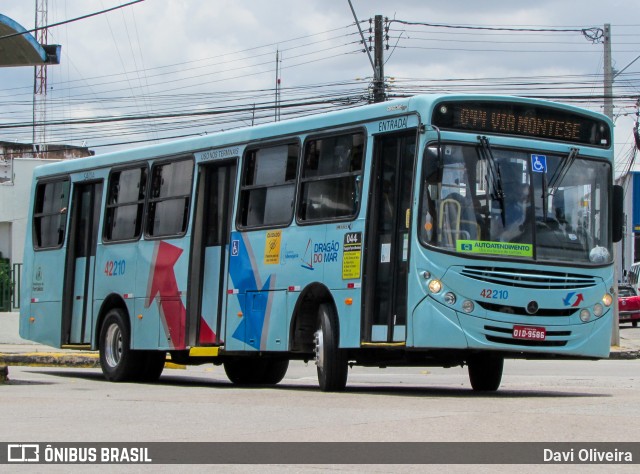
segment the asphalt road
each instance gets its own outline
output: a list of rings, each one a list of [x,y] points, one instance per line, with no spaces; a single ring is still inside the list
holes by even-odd
[[[182,369],[166,369],[157,384],[111,383],[104,380],[100,370],[58,367],[10,367],[10,381],[0,386],[0,442],[204,442],[225,441],[248,442],[338,442],[357,441],[380,442],[575,442],[617,442],[640,441],[640,358],[593,361],[506,361],[502,385],[496,393],[472,392],[465,368],[351,368],[345,393],[320,393],[313,364],[293,362],[282,384],[266,388],[240,388],[229,383],[222,368],[210,364]],[[636,466],[568,465],[559,466],[539,465],[456,465],[453,458],[450,465],[260,465],[188,466],[191,472],[221,469],[227,472],[426,472],[515,472],[547,472],[556,468],[565,472],[636,472]],[[175,465],[146,466],[152,472],[175,472]],[[38,472],[68,472],[69,466],[48,466]],[[140,472],[144,466],[117,466],[120,472]]]
[[[115,384],[104,381],[99,369],[11,367],[9,382],[0,389],[1,424],[0,435],[1,440],[78,441],[213,441],[221,437],[230,441],[615,441],[640,440],[640,359],[631,360],[577,361],[506,361],[502,386],[498,392],[480,395],[471,390],[465,369],[425,369],[415,368],[389,369],[355,368],[350,371],[348,389],[343,393],[323,393],[318,390],[314,366],[295,362],[282,383],[272,388],[238,388],[227,381],[222,368],[207,365],[178,370],[166,369],[158,384]]]
[[[269,441],[338,442],[342,441],[405,442],[413,441],[578,442],[613,442],[640,441],[640,358],[594,361],[534,361],[506,360],[502,386],[496,393],[481,394],[471,391],[466,369],[416,368],[381,369],[356,367],[350,370],[347,390],[342,393],[323,393],[318,390],[314,364],[293,363],[282,383],[271,388],[239,388],[229,383],[222,368],[211,364],[183,369],[166,369],[158,384],[114,384],[105,381],[99,369],[82,369],[59,367],[9,367],[9,382],[0,385],[0,441],[80,442]],[[623,345],[633,353],[640,348],[640,328],[623,325],[620,332]],[[370,472],[362,466],[343,467],[339,470]],[[375,472],[395,472],[399,470],[379,467]],[[21,346],[0,345],[0,352]],[[326,471],[326,466],[308,469]]]

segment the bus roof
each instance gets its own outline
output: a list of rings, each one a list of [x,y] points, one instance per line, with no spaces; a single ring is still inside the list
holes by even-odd
[[[605,121],[612,127],[611,121],[605,116],[599,113],[569,105],[537,99],[516,96],[467,94],[425,94],[342,110],[322,113],[304,117],[217,132],[200,136],[174,140],[163,143],[52,163],[37,167],[34,171],[34,177],[47,176],[80,171],[86,169],[118,166],[129,162],[167,156],[173,156],[221,147],[238,145],[251,141],[257,141],[311,132],[343,125],[362,123],[382,118],[412,113],[420,111],[429,115],[434,105],[441,101],[457,101],[461,100],[495,102],[516,102],[555,108]]]

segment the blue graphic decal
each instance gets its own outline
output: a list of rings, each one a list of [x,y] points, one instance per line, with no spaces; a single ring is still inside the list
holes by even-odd
[[[259,275],[252,255],[242,234],[233,231],[232,236],[232,256],[229,269],[234,288],[241,293],[270,290],[273,282],[272,275],[269,276],[264,284],[260,286]],[[243,317],[232,337],[256,349],[260,349],[260,343],[266,315],[268,304],[258,305],[250,305],[250,298],[238,298],[239,303]]]
[[[251,304],[252,298],[239,298],[239,300],[245,302],[240,304],[243,315],[242,320],[231,337],[246,343],[255,349],[259,350],[268,304],[265,303],[256,305]],[[264,291],[269,290],[271,279],[270,275],[262,289]],[[265,296],[265,300],[269,297]]]

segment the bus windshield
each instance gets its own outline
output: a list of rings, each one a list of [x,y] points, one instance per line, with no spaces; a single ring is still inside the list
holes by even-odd
[[[612,263],[612,250],[607,201],[608,184],[611,176],[610,165],[606,162],[580,157],[577,148],[565,155],[492,147],[482,136],[478,145],[445,143],[428,147],[425,152],[420,231],[422,244],[475,257],[504,258],[598,265]]]

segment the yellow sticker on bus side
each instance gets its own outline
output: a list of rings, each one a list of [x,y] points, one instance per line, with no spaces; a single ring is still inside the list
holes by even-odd
[[[265,248],[264,260],[264,264],[278,264],[280,261],[281,235],[282,231],[268,231],[266,235]]]
[[[469,240],[458,240],[456,243],[456,250],[460,252],[467,253],[484,254],[520,257],[533,257],[533,245],[531,244],[504,242]]]
[[[362,232],[349,232],[344,235],[343,246],[342,273],[342,280],[353,279],[360,279],[360,275],[362,251]]]

